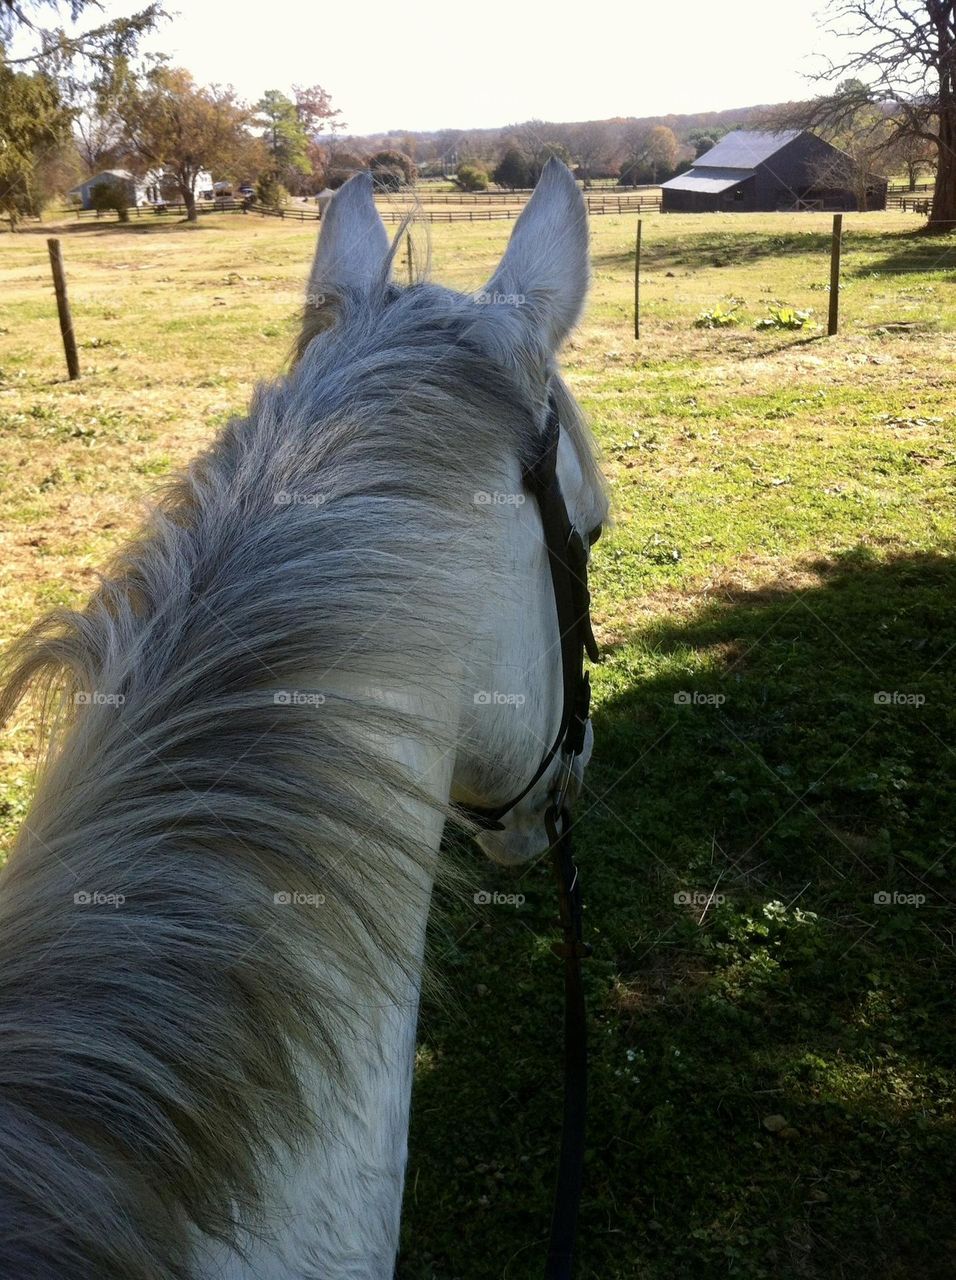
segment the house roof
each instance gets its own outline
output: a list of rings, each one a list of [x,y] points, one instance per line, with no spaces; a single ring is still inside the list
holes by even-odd
[[[802,130],[768,131],[735,130],[729,133],[694,162],[694,168],[719,168],[754,169],[801,135]]]
[[[731,168],[701,168],[696,165],[684,173],[662,184],[662,189],[712,193],[719,193],[753,177],[753,169]]]
[[[108,170],[100,171],[92,175],[70,190],[67,194],[72,194],[81,190],[92,183],[104,178],[117,179],[124,181],[134,181],[133,174],[126,170],[120,169],[110,169]]]

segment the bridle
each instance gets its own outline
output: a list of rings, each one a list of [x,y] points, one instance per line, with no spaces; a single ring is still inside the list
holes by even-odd
[[[586,1119],[587,1077],[586,1013],[580,962],[592,950],[582,937],[582,899],[579,873],[573,859],[570,816],[567,799],[575,758],[583,752],[590,705],[590,681],[584,667],[584,655],[597,662],[598,652],[591,625],[587,574],[588,550],[583,537],[571,521],[557,474],[560,420],[554,396],[549,397],[547,422],[535,459],[522,470],[522,483],[537,503],[547,550],[560,637],[563,692],[562,715],[557,735],[527,785],[505,804],[481,808],[461,806],[467,815],[486,830],[504,830],[501,819],[531,793],[560,752],[564,756],[561,781],[550,800],[544,818],[557,887],[562,940],[551,945],[553,952],[564,960],[565,1013],[564,1026],[564,1102],[560,1157],[553,1206],[549,1248],[544,1273],[545,1280],[571,1280],[578,1208],[582,1189]],[[588,543],[596,541],[601,531],[600,525],[588,533]]]

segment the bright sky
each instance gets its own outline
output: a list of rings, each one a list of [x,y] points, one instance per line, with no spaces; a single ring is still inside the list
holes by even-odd
[[[601,0],[593,4],[543,3],[537,0],[408,0],[401,3],[361,0],[332,3],[310,0],[233,0],[227,4],[190,0],[151,44],[191,70],[199,82],[233,83],[243,96],[254,100],[267,88],[287,89],[294,83],[324,85],[354,134],[403,129],[494,127],[535,118],[564,121],[714,110],[811,96],[807,74],[827,44],[817,16],[825,0]],[[107,0],[108,13],[131,13],[136,0]]]

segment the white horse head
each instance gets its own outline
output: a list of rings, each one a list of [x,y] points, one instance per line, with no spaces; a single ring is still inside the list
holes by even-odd
[[[492,553],[497,591],[487,598],[462,674],[461,737],[452,784],[452,800],[474,808],[491,808],[520,793],[555,738],[562,714],[561,646],[547,555],[538,508],[521,483],[521,457],[514,453],[502,474],[500,457],[492,459],[487,486],[470,495],[494,525]],[[430,302],[456,331],[463,347],[479,349],[500,373],[499,394],[526,410],[536,432],[543,432],[550,397],[557,407],[563,428],[557,462],[558,477],[572,523],[591,543],[607,514],[606,495],[586,427],[555,365],[555,355],[580,318],[590,277],[586,204],[566,166],[551,159],[515,228],[506,252],[487,284],[469,298],[423,283]],[[371,181],[364,175],[352,179],[332,201],[323,226],[309,285],[314,315],[323,316],[328,300],[347,292],[360,298],[378,292],[394,257],[372,197]],[[483,831],[477,839],[491,858],[506,864],[522,863],[547,851],[544,814],[565,765],[559,752],[537,784],[504,818],[502,831]],[[589,723],[584,752],[575,758],[570,794],[578,788],[591,751],[592,735]]]

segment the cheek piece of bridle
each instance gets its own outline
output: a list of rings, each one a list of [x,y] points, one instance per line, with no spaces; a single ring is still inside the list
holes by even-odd
[[[571,1280],[578,1208],[582,1189],[586,1122],[587,1072],[586,1012],[580,962],[592,950],[582,937],[582,900],[579,874],[573,858],[567,796],[575,757],[583,752],[590,705],[590,682],[584,667],[585,654],[594,662],[599,657],[591,626],[585,540],[571,522],[556,471],[561,421],[552,395],[538,455],[522,472],[523,483],[538,505],[547,550],[559,628],[563,685],[563,710],[557,736],[527,786],[507,803],[487,808],[461,807],[483,829],[504,830],[501,819],[532,791],[560,752],[564,757],[560,783],[551,796],[544,818],[557,889],[562,939],[551,948],[564,962],[565,1013],[564,1026],[564,1108],[559,1168],[553,1206],[549,1248],[544,1272],[545,1280]],[[587,536],[592,544],[600,534],[600,525]]]

